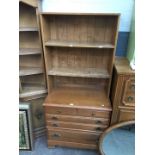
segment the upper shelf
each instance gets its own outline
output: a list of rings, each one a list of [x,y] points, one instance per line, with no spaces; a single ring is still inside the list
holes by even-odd
[[[19,30],[21,32],[28,32],[31,31],[29,32],[33,31],[31,32],[38,31],[39,31],[38,27],[20,27]]]
[[[43,73],[43,72],[42,68],[36,67],[20,67],[19,75],[22,76],[30,75],[39,74]]]
[[[37,48],[20,48],[19,51],[19,55],[32,55],[41,54],[41,49]]]
[[[48,75],[66,76],[73,77],[86,77],[90,78],[88,77],[95,78],[109,78],[111,77],[109,73],[108,74],[107,70],[103,69],[93,68],[52,68],[49,72],[48,70]]]
[[[97,43],[93,42],[95,43],[89,42],[82,42],[68,41],[59,41],[51,40],[46,42],[45,41],[45,46],[52,46],[67,47],[76,47],[91,48],[114,48],[115,46],[111,44],[100,42],[95,42]]]

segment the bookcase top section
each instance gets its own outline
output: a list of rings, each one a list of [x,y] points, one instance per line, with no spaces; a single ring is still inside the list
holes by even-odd
[[[44,15],[94,15],[99,16],[97,15],[106,16],[120,16],[120,13],[79,13],[65,12],[42,12],[39,14]]]

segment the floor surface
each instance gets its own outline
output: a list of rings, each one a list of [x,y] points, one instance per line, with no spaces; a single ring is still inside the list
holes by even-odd
[[[67,148],[59,147],[54,148],[50,149],[47,148],[46,138],[45,137],[41,137],[35,140],[34,150],[32,151],[21,151],[20,150],[19,155],[98,155],[100,154],[96,151],[92,150],[76,149]]]

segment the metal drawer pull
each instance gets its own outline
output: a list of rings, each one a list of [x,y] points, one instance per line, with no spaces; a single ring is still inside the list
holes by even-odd
[[[96,130],[97,131],[102,131],[102,128],[101,127],[97,127]]]
[[[58,118],[54,116],[51,118],[54,120],[58,120]]]
[[[58,127],[58,124],[54,124],[56,123],[52,124],[53,127]]]
[[[62,135],[58,133],[54,133],[53,135],[52,133],[52,138],[58,138]]]
[[[133,101],[133,97],[132,96],[128,96],[127,100],[130,102]]]
[[[97,119],[96,124],[101,124],[102,123],[99,119],[98,121]]]

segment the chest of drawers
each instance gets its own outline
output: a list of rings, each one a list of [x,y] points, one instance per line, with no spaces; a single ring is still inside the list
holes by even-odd
[[[58,89],[53,92],[50,93],[47,97],[44,103],[45,113],[46,126],[47,130],[48,143],[48,147],[57,146],[64,146],[80,148],[95,149],[97,150],[99,137],[104,130],[108,127],[109,127],[111,111],[111,106],[109,100],[102,100],[102,99],[95,102],[93,101],[94,95],[92,94],[98,95],[98,100],[101,93],[100,91],[96,91],[99,93],[93,93],[87,97],[88,93],[84,92],[88,90],[83,90],[84,95],[86,95],[87,100],[81,98],[77,98],[78,94],[79,91],[83,91],[80,89],[74,89],[72,96],[70,96],[67,100],[67,93],[71,94],[70,93],[70,91],[65,89],[64,93],[65,97],[66,98],[62,99],[64,97],[61,92]],[[59,97],[55,102],[53,99],[57,94]],[[88,101],[90,106],[86,106]],[[61,90],[62,92],[62,87]],[[103,105],[104,102],[104,107]]]
[[[113,76],[111,94],[111,100],[113,107],[112,117],[111,120],[111,124],[115,124],[123,121],[134,120],[135,118],[135,72],[130,68],[128,60],[125,58],[117,57],[115,61],[114,71]]]

